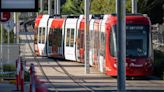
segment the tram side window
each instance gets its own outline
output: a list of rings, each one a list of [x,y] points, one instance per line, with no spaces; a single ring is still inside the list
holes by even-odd
[[[51,28],[49,32],[49,37],[48,35],[49,39],[49,46],[52,46],[52,33],[53,29]]]
[[[62,30],[57,28],[55,28],[54,31],[54,45],[58,47],[61,47],[62,35]]]
[[[94,42],[94,48],[98,49],[99,44],[98,39],[99,39],[98,35],[98,31],[95,31],[95,35]]]
[[[43,28],[42,31],[42,42],[44,45],[45,41],[45,28]]]
[[[101,32],[101,42],[100,46],[101,44],[100,48],[101,46],[100,51],[100,53],[103,57],[105,54],[105,39],[106,41],[105,37],[105,33]]]
[[[110,50],[110,54],[113,56],[115,56],[114,45],[113,33],[111,29],[110,34],[110,45],[109,43]]]
[[[66,46],[69,46],[70,40],[70,29],[67,29],[66,42]]]
[[[95,31],[91,30],[91,37],[90,44],[91,48],[94,48],[94,32]]]
[[[38,30],[37,28],[34,32],[34,43],[37,43],[38,39]]]
[[[57,37],[58,33],[57,35],[57,31],[58,30],[54,29],[53,34],[53,46],[57,47],[57,39],[58,41]]]
[[[74,29],[71,29],[71,34],[70,43],[70,47],[73,47],[74,45]]]
[[[41,43],[41,42],[42,38],[41,40],[42,36],[41,38],[42,28],[38,28],[38,34],[39,38],[38,36],[39,39],[39,43]]]
[[[61,47],[62,39],[62,29],[58,29],[57,32],[58,36],[56,37],[58,37],[58,41],[56,42],[58,42],[58,46]]]

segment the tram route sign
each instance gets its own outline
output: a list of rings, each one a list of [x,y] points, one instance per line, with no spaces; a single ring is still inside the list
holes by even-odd
[[[38,0],[0,0],[0,11],[4,11],[7,12],[5,11],[12,12],[37,12],[38,10]]]
[[[7,22],[9,20],[11,15],[10,12],[0,12],[0,22]]]

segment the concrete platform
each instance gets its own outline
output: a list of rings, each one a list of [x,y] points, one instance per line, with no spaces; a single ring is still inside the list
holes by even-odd
[[[3,82],[1,83],[0,84],[0,91],[3,92],[13,92],[17,89],[16,88],[14,84],[11,84]]]
[[[104,75],[106,74],[101,73],[94,68],[92,67],[90,68],[90,72],[89,74],[85,74],[84,64],[82,63],[75,62],[69,61],[60,61],[52,59],[46,58],[37,58],[39,61],[46,76],[46,78],[40,69],[39,65],[36,62],[33,58],[26,58],[27,62],[26,63],[28,68],[31,63],[34,63],[37,77],[40,78],[38,79],[44,82],[44,83],[48,88],[49,92],[55,92],[56,90],[59,92],[83,92],[116,92],[117,90],[117,78],[114,78],[110,76]],[[162,80],[146,79],[140,80],[126,80],[126,86],[127,92],[164,92],[164,81]],[[48,81],[47,79],[48,77]]]
[[[21,90],[17,91],[16,89],[16,85],[14,84],[12,84],[8,82],[0,82],[0,92],[21,92],[19,91]],[[29,92],[29,83],[25,83],[24,89],[25,88],[24,92]]]

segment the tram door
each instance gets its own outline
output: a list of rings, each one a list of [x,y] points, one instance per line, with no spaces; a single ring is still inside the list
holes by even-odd
[[[40,21],[38,28],[38,43],[37,41],[38,45],[39,55],[43,56],[47,56],[47,48],[46,50],[47,46],[46,48],[47,44],[46,46],[47,42],[46,40],[47,38],[47,22],[49,18],[49,15],[43,15],[42,19]]]
[[[95,19],[91,19],[90,24],[90,32],[89,30],[90,34],[89,32],[90,38],[90,42],[89,55],[89,61],[91,66],[95,65],[94,64],[94,23]]]
[[[52,41],[53,37],[52,39],[53,29],[51,28],[50,27],[49,31],[47,44],[48,44],[47,48],[47,52],[48,56],[51,56],[52,54]]]
[[[65,50],[65,54],[64,52],[65,56],[65,59],[70,60],[76,61],[76,42],[75,44],[76,40],[76,35],[77,27],[76,29],[77,25],[77,20],[79,19],[68,19],[67,18],[66,23],[65,27],[66,25],[65,30],[65,46],[64,44]]]
[[[38,30],[38,44],[39,54],[42,56],[46,56],[46,52],[45,48],[46,38],[45,33],[46,35],[46,29],[42,27],[39,27]]]

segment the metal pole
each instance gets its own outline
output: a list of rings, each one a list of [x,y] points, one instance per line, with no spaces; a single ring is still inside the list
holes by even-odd
[[[17,40],[17,25],[16,27],[17,23],[17,15],[15,11],[14,13],[14,25],[15,23],[14,30],[14,41],[16,44]]]
[[[133,14],[137,13],[137,0],[132,0],[132,12]]]
[[[54,14],[57,14],[57,0],[54,0]]]
[[[115,2],[115,9],[116,7],[115,11],[117,15],[117,1],[119,0],[115,0],[116,4]]]
[[[126,26],[126,22],[125,18],[126,14],[125,3],[126,5],[125,0],[118,0],[117,3],[117,20],[118,18],[117,27],[117,34],[118,32],[117,39],[117,49],[118,47],[117,53],[118,57],[117,55],[118,62],[117,60],[118,64],[117,66],[118,68],[117,72],[118,72],[117,82],[118,92],[125,92],[126,88],[125,83],[126,85],[125,81],[126,83],[126,74],[125,76],[126,72],[125,67],[126,51],[126,32],[125,28]]]
[[[40,13],[43,13],[44,9],[44,1],[42,0],[40,0]]]
[[[19,32],[20,28],[19,19],[19,14],[17,12],[16,17],[16,32],[17,44],[19,44]]]
[[[2,52],[3,48],[3,24],[1,22],[1,72],[3,72],[3,50]],[[2,80],[2,79],[1,78],[1,80]]]
[[[7,48],[8,56],[8,62],[6,63],[9,63],[10,59],[9,51],[10,45],[10,30],[8,30],[8,50]]]
[[[52,10],[52,5],[51,0],[48,0],[48,14],[51,15],[52,15],[52,11],[51,8]]]
[[[57,7],[57,14],[60,14],[60,0],[57,0],[57,5],[56,3]]]
[[[85,72],[86,74],[90,73],[89,59],[89,6],[90,0],[85,0],[85,30],[84,35],[85,35],[84,39],[85,43],[85,54],[84,52],[85,60]]]

